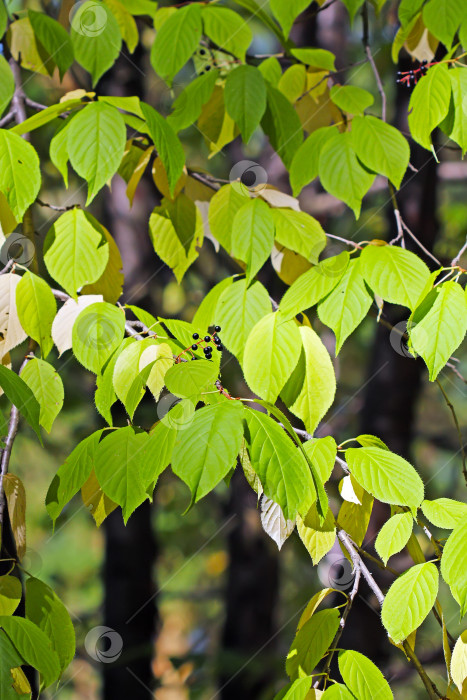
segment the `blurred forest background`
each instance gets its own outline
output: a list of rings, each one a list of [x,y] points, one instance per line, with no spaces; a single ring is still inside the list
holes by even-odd
[[[93,407],[93,378],[67,354],[55,363],[66,387],[65,406],[42,451],[24,425],[15,445],[12,469],[25,482],[28,500],[28,553],[25,568],[51,584],[69,608],[76,627],[79,652],[57,693],[44,696],[61,700],[136,700],[155,697],[159,700],[260,700],[272,698],[285,682],[284,660],[302,608],[320,585],[345,585],[345,568],[339,546],[314,570],[308,554],[296,533],[286,542],[280,556],[273,541],[262,531],[255,498],[239,470],[229,488],[223,484],[182,517],[190,498],[186,486],[167,470],[160,479],[152,506],[147,502],[134,513],[125,530],[120,513],[112,513],[98,531],[78,497],[67,507],[54,532],[42,505],[51,478],[79,440],[104,424]],[[408,358],[385,325],[377,323],[377,307],[347,343],[335,364],[339,380],[336,401],[316,436],[334,435],[339,443],[362,432],[378,434],[394,451],[412,460],[428,485],[427,499],[443,496],[465,500],[459,439],[447,405],[437,385],[429,384],[423,362]],[[232,262],[208,240],[180,286],[153,251],[147,233],[148,216],[162,197],[149,174],[139,185],[131,211],[128,207],[123,178],[115,177],[111,188],[93,204],[97,218],[113,233],[122,254],[125,277],[124,302],[141,305],[155,315],[190,320],[207,291],[232,271]],[[446,262],[461,248],[467,234],[466,169],[458,151],[438,137],[439,166],[430,154],[411,143],[413,171],[409,171],[399,197],[404,219],[425,246]],[[318,46],[336,52],[338,69],[349,67],[335,78],[374,92],[376,114],[380,105],[370,66],[364,60],[361,17],[357,16],[352,28],[344,6],[336,1],[321,13],[314,2],[299,19],[291,35],[299,46]],[[384,671],[398,699],[415,700],[426,695],[400,652],[389,644],[370,594],[363,585],[340,644],[366,653]],[[394,238],[393,213],[378,177],[357,223],[349,209],[312,183],[300,196],[301,207],[318,218],[327,232],[357,241]],[[162,111],[171,105],[171,92],[149,67],[149,51],[155,33],[138,17],[146,50],[121,54],[115,66],[98,85],[99,94],[137,95]],[[378,17],[371,14],[372,46],[388,98],[388,119],[404,131],[410,90],[396,86],[396,70],[411,68],[411,58],[402,51],[399,68],[392,63],[390,49],[398,26],[396,1]],[[245,159],[258,163],[267,173],[268,183],[289,191],[283,166],[260,132],[242,152],[236,141],[209,161],[209,172],[227,180],[234,164]],[[45,104],[78,87],[90,89],[89,76],[77,68],[67,74],[64,85],[53,79],[24,72],[24,88],[29,97]],[[123,653],[112,663],[95,663],[87,653],[84,642],[89,629],[106,624],[123,638]],[[53,165],[44,174],[43,200],[61,205],[85,201],[85,189],[72,178],[68,192]],[[443,671],[442,651],[432,640],[433,621],[429,618],[417,636],[417,652],[434,682]],[[463,426],[467,412],[465,382],[448,368],[440,377]],[[191,164],[207,168],[208,148],[200,131],[193,126],[182,134]],[[224,383],[234,395],[248,396],[236,359],[226,353],[223,368]],[[271,54],[279,50],[274,37],[252,18],[253,54]],[[388,516],[388,505],[375,505],[364,547],[372,551],[374,535]],[[271,265],[261,271],[261,280],[278,300],[286,287]],[[458,614],[442,583],[440,594],[452,635],[459,634]],[[154,403],[149,397],[139,407],[135,421],[147,426],[157,419]],[[32,134],[38,152],[46,154],[55,125]],[[36,232],[43,238],[51,224],[53,212],[44,208],[35,219]],[[314,316],[312,323],[332,351],[333,335]],[[175,93],[194,76],[192,63],[177,78]],[[384,310],[382,320],[393,326],[405,318],[403,310],[389,314]],[[395,570],[409,565],[404,552],[390,561]],[[337,478],[328,487],[331,504],[337,493]],[[371,567],[382,588],[389,586],[376,567]],[[467,372],[466,357],[459,357],[458,370]],[[338,243],[327,247],[328,255],[340,251]],[[124,410],[115,421],[125,424]],[[316,106],[316,120],[324,118]],[[213,192],[200,192],[199,200]]]

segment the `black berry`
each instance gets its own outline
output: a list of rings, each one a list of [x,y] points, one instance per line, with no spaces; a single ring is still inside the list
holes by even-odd
[[[197,350],[198,348],[197,344],[193,344],[192,347],[193,350]]]
[[[194,340],[198,340],[199,338],[199,334],[197,333],[193,333],[192,337]]]
[[[213,338],[213,340],[215,344],[219,344],[221,342],[219,337],[216,335],[214,335]]]
[[[217,350],[220,351],[224,350],[223,349],[223,345],[222,344],[218,344],[217,346]]]
[[[221,327],[217,325],[215,327],[215,332],[217,333],[221,331]]]
[[[210,342],[211,338],[209,335],[207,335],[204,337],[204,341],[206,342]]]
[[[206,360],[208,360],[212,359],[212,354],[207,354],[205,357]]]

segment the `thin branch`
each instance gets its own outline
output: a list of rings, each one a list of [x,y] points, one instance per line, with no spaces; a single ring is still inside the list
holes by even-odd
[[[6,273],[11,269],[15,262],[15,261],[12,257],[1,271],[0,269],[0,275],[2,275]]]
[[[362,249],[361,245],[352,241],[338,236],[333,234],[325,233],[325,235],[329,238],[337,240],[347,245],[349,245],[355,248],[356,249]]]
[[[447,406],[451,412],[454,421],[458,436],[460,446],[460,450],[462,457],[462,468],[464,479],[467,486],[467,469],[466,456],[462,434],[456,412],[453,405],[450,400],[439,379],[436,379],[436,383],[437,383],[445,400]]]
[[[451,266],[453,267],[457,267],[459,263],[460,259],[465,251],[467,250],[467,238],[466,241],[458,253],[453,259],[451,262]]]
[[[6,126],[10,123],[15,120],[15,114],[16,116],[15,110],[13,110],[8,113],[1,119],[0,120],[0,128],[2,128]]]
[[[12,405],[8,428],[8,433],[5,442],[5,446],[2,451],[1,455],[0,476],[0,533],[2,532],[5,503],[5,498],[3,488],[5,475],[7,474],[13,445],[17,432],[20,416],[18,408],[14,405]],[[19,370],[19,376],[24,368],[32,358],[28,356],[24,360]],[[33,341],[30,346],[30,353],[34,345]]]
[[[324,680],[324,687],[326,687],[326,682],[334,655],[339,642],[344,630],[347,619],[358,591],[362,573],[360,563],[361,562],[353,562],[355,575],[353,585],[343,612],[340,622],[339,628],[332,642],[330,651],[327,657],[326,662],[323,668]],[[318,679],[315,683],[313,687],[319,687],[320,679]]]
[[[59,206],[55,205],[45,202],[38,198],[35,201],[35,203],[42,207],[45,207],[58,212],[65,212],[73,209],[79,207],[79,205],[75,204],[67,206]]]
[[[363,25],[363,34],[362,41],[367,57],[372,69],[376,82],[379,94],[380,94],[382,105],[382,121],[385,122],[387,114],[387,100],[382,81],[369,45],[369,34],[368,11],[367,2],[365,2],[362,9]]]
[[[374,580],[371,573],[368,569],[359,555],[348,534],[343,530],[339,530],[337,534],[340,540],[349,554],[355,569],[360,568],[361,574],[375,595],[381,607],[384,602],[385,596]],[[436,700],[444,697],[433,682],[428,676],[420,661],[406,639],[403,643],[404,651],[415,667],[424,685],[431,700]]]

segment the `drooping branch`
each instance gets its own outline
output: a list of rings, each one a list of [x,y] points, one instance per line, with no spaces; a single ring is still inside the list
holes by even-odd
[[[355,571],[359,568],[361,574],[376,597],[381,608],[382,607],[385,597],[382,591],[374,580],[372,575],[361,558],[349,536],[344,530],[339,530],[337,534],[340,540],[347,551],[352,561]],[[443,694],[439,691],[434,682],[430,679],[414,651],[406,640],[402,643],[405,653],[412,662],[418,673],[424,685],[431,700],[436,700],[439,698],[444,698]]]

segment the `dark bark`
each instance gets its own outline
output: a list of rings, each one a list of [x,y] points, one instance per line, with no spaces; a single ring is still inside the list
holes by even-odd
[[[158,621],[157,602],[153,580],[153,571],[157,548],[151,513],[152,506],[147,501],[135,511],[125,527],[119,509],[105,521],[106,551],[104,574],[105,597],[104,608],[104,624],[117,632],[122,637],[123,649],[121,657],[113,663],[103,664],[104,689],[103,700],[145,700],[149,696],[148,689],[154,688],[154,676],[151,665],[154,654],[154,640]],[[126,185],[123,180],[115,178],[110,192],[106,193],[102,220],[115,239],[121,253],[125,277],[124,302],[143,305],[149,312],[156,312],[151,303],[150,284],[156,265],[150,254],[151,248],[147,232],[147,223],[151,209],[155,205],[153,189],[147,179],[140,182],[131,210],[125,193]],[[100,92],[114,96],[138,96],[145,100],[143,52],[138,48],[134,55],[123,54],[100,85]],[[118,423],[123,425],[127,420],[122,410]]]
[[[274,647],[276,627],[275,620],[275,609],[278,593],[278,558],[272,541],[267,538],[260,525],[256,495],[249,486],[240,470],[236,471],[230,485],[230,495],[227,512],[234,515],[233,526],[228,538],[228,547],[230,559],[226,597],[226,619],[223,633],[220,678],[220,697],[224,700],[258,700],[274,679],[275,670]]]
[[[105,522],[106,544],[106,558],[104,574],[105,597],[104,610],[104,624],[117,632],[123,641],[122,654],[114,663],[103,663],[104,689],[103,700],[128,700],[145,700],[149,697],[148,690],[154,688],[154,677],[151,664],[154,653],[154,640],[157,617],[152,570],[156,555],[155,539],[151,536],[152,529],[150,504],[147,500],[135,511],[125,527],[120,510],[114,511]]]

